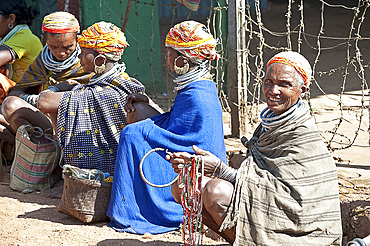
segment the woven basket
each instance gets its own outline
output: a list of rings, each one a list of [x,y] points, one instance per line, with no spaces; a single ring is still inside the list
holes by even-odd
[[[63,173],[64,185],[63,193],[60,206],[59,205],[58,212],[66,214],[76,218],[84,222],[88,223],[92,222],[103,221],[107,219],[106,212],[108,208],[111,192],[112,182],[102,182],[98,181],[79,178],[72,176],[71,173]]]

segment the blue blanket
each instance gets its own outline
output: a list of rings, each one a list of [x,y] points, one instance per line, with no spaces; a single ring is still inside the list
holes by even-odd
[[[216,84],[210,80],[200,80],[190,84],[178,92],[173,105],[169,112],[126,126],[121,133],[118,150],[111,197],[107,214],[111,220],[110,224],[115,230],[142,234],[147,233],[156,234],[178,229],[183,215],[181,206],[173,199],[170,187],[162,188],[155,188],[148,185],[142,180],[139,170],[139,164],[143,156],[152,149],[159,147],[165,148],[172,152],[177,151],[185,151],[194,153],[191,146],[195,145],[211,152],[226,163],[226,154],[224,142],[222,116],[222,109],[217,94]],[[170,163],[164,159],[165,152],[153,152],[146,158],[143,165],[145,176],[151,183],[158,184],[168,183],[176,176]]]

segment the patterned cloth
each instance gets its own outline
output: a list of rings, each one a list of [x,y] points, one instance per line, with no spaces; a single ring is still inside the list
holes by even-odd
[[[278,125],[268,128],[267,132],[262,132],[262,124],[257,128],[252,138],[248,143],[249,153],[239,169],[233,197],[226,217],[220,229],[230,228],[236,225],[236,238],[233,245],[316,245],[341,245],[341,239],[342,235],[337,173],[334,161],[321,138],[317,130],[314,119],[310,115],[306,107],[305,114],[301,114],[296,118],[285,121]]]
[[[9,89],[15,85],[16,83],[4,75],[0,73],[0,104],[2,104],[4,99],[7,97]]]
[[[124,71],[124,65],[116,64],[112,69],[107,72],[86,85],[79,85],[73,88],[73,90],[64,93],[60,101],[58,112],[57,124],[58,140],[64,152],[64,157],[65,163],[81,168],[96,169],[105,172],[113,173],[115,165],[119,136],[122,129],[127,125],[126,114],[124,107],[125,100],[128,94],[133,93],[144,93],[144,86],[134,78],[130,78]]]
[[[55,12],[48,15],[44,17],[42,24],[42,32],[46,31],[46,32],[58,34],[71,33],[76,32],[77,34],[80,30],[79,22],[75,17],[75,16],[67,12],[59,11],[60,12]]]
[[[268,61],[267,66],[267,70],[271,64],[276,63],[280,63],[288,65],[293,67],[303,79],[304,81],[304,85],[308,87],[310,84],[312,74],[312,70],[311,66],[307,60],[307,59],[297,52],[289,51],[285,51],[287,52],[281,52],[277,54]]]
[[[121,57],[124,50],[128,45],[126,38],[120,29],[113,24],[102,21],[92,25],[82,32],[82,36],[78,37],[78,42],[81,47],[90,48],[101,54],[103,54],[114,61],[118,61]]]
[[[198,64],[202,63],[205,59],[209,60],[218,59],[219,57],[216,53],[215,49],[217,42],[209,31],[206,26],[198,22],[194,21],[185,21],[178,24],[171,28],[166,37],[165,44],[166,47],[171,47],[190,59],[194,63]]]
[[[40,91],[44,90],[48,87],[56,84],[56,83],[64,81],[68,79],[72,79],[78,81],[79,83],[86,84],[89,80],[93,73],[87,73],[83,70],[79,61],[70,67],[58,73],[54,73],[48,70],[43,62],[43,60],[40,53],[35,60],[29,67],[29,68],[24,74],[22,78],[13,88],[28,88],[38,86],[40,86]]]

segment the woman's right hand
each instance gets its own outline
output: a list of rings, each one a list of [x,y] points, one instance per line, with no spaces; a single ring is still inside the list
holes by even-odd
[[[202,149],[195,146],[193,146],[193,150],[194,150],[196,154],[201,155],[204,167],[204,175],[206,176],[210,176],[214,173],[216,166],[221,165],[222,165],[222,161],[217,157],[210,152]],[[167,154],[165,158],[171,162],[175,172],[178,173],[182,170],[182,165],[186,163],[187,162],[191,161],[191,158],[195,156],[194,155],[186,152],[176,152],[172,154],[173,155]]]
[[[55,85],[60,91],[68,91],[72,90],[75,86],[80,84],[80,83],[72,79],[68,79],[68,80],[61,82]]]
[[[149,103],[149,98],[145,95],[137,93],[132,93],[128,95],[126,99],[126,104],[125,102],[124,108],[127,113],[133,112],[135,111],[135,107],[134,109],[133,105],[136,102],[144,102]]]

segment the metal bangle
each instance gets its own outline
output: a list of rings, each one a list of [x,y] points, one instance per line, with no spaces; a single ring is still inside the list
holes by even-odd
[[[219,161],[214,169],[214,170],[211,176],[212,178],[216,177],[216,172],[219,166],[220,166],[222,162],[220,159]]]
[[[217,176],[221,179],[231,182],[233,184],[235,184],[237,174],[237,170],[229,166],[223,167],[222,165],[220,168],[219,176]]]

